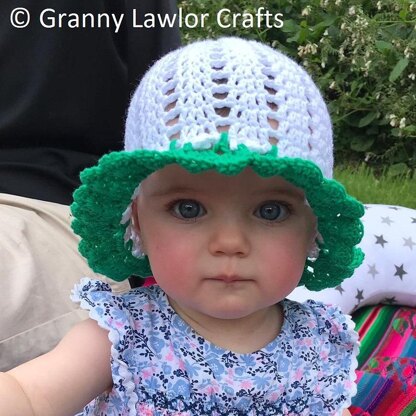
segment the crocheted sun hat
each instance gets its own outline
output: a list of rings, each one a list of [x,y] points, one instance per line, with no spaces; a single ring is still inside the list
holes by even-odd
[[[347,194],[342,185],[332,179],[333,159],[332,129],[327,108],[317,88],[309,76],[298,64],[279,52],[261,43],[234,38],[223,38],[197,42],[171,52],[154,64],[141,81],[131,101],[126,122],[125,150],[104,155],[96,166],[82,171],[80,188],[74,193],[74,202],[71,207],[74,217],[72,228],[81,238],[79,248],[93,270],[118,281],[124,280],[132,275],[149,276],[151,271],[147,257],[137,257],[132,253],[133,243],[128,236],[131,229],[129,208],[134,194],[142,180],[155,171],[169,164],[177,164],[193,173],[214,169],[223,175],[236,175],[248,166],[262,177],[281,176],[303,190],[307,200],[318,219],[320,253],[316,260],[307,259],[300,284],[311,290],[318,290],[339,285],[362,262],[363,254],[356,246],[362,238],[363,228],[360,219],[364,212],[362,204]]]

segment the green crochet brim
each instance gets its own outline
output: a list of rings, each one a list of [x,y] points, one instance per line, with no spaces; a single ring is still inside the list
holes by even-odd
[[[93,270],[117,281],[121,281],[133,275],[145,277],[152,274],[147,257],[137,258],[132,255],[132,243],[123,241],[127,224],[121,224],[122,215],[131,202],[132,195],[139,183],[152,173],[170,164],[178,164],[190,172],[196,173],[213,169],[224,175],[235,175],[250,166],[261,177],[280,176],[303,190],[310,205],[318,219],[318,229],[323,239],[319,256],[315,261],[307,259],[300,284],[315,291],[330,287],[334,287],[353,274],[355,268],[361,264],[364,257],[362,251],[355,246],[362,240],[363,228],[360,218],[364,212],[363,205],[345,192],[344,186],[334,180],[324,178],[318,166],[310,161],[298,158],[278,157],[275,145],[269,153],[261,154],[250,151],[245,145],[239,145],[236,150],[230,150],[227,134],[223,134],[218,143],[208,150],[194,150],[190,142],[177,150],[175,140],[168,151],[143,150],[114,152],[102,157],[96,166],[84,170],[81,174],[82,185],[74,192],[74,201],[71,207],[74,218],[72,224],[73,231],[81,237],[79,251],[87,260]]]

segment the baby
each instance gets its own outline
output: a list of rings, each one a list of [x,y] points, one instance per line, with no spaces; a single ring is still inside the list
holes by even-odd
[[[154,282],[120,296],[112,294],[108,284],[84,278],[73,291],[72,298],[90,312],[90,319],[76,326],[53,351],[0,376],[0,413],[10,415],[99,415],[218,416],[273,415],[349,415],[348,408],[357,389],[354,385],[358,339],[350,319],[335,308],[312,301],[301,304],[285,299],[298,284],[314,290],[337,286],[361,263],[363,255],[356,246],[361,239],[363,206],[345,193],[344,188],[331,178],[333,161],[331,124],[325,104],[312,80],[296,63],[266,45],[233,37],[194,43],[166,55],[148,71],[132,99],[126,123],[125,150],[104,156],[97,166],[82,172],[82,185],[75,193],[73,230],[81,236],[80,250],[94,270],[120,282],[132,275],[154,278]]]

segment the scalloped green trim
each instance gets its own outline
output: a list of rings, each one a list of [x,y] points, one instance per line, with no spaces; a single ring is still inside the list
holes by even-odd
[[[129,152],[123,151],[111,153],[102,157],[96,166],[84,170],[81,174],[82,185],[74,192],[74,201],[71,207],[74,217],[72,228],[81,238],[79,250],[94,271],[105,275],[117,281],[121,281],[132,275],[147,276],[152,274],[147,257],[139,259],[131,255],[131,242],[124,243],[124,235],[127,224],[120,224],[122,214],[131,202],[132,194],[140,182],[153,172],[167,165],[175,163],[193,173],[214,169],[224,175],[236,175],[249,165],[261,177],[281,176],[298,187],[304,189],[306,197],[318,220],[318,229],[325,241],[320,246],[321,250],[318,259],[314,262],[307,260],[300,284],[311,290],[321,290],[328,287],[334,287],[353,274],[355,268],[362,263],[364,256],[361,250],[355,246],[362,240],[363,228],[360,218],[364,213],[363,205],[346,193],[344,187],[335,180],[324,178],[318,166],[310,161],[298,158],[278,157],[275,145],[266,155],[250,151],[245,145],[239,145],[237,150],[230,150],[227,133],[222,133],[220,141],[208,150],[194,150],[189,142],[177,150],[177,142],[173,141],[168,151],[138,150]]]

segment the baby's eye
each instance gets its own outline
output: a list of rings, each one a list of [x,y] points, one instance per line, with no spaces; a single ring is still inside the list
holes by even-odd
[[[205,210],[199,202],[192,200],[181,200],[174,203],[171,208],[173,212],[177,217],[187,219],[191,219],[196,218],[204,214],[205,214]]]
[[[276,201],[270,201],[272,202],[267,202],[263,204],[255,211],[255,215],[260,218],[269,221],[277,221],[285,219],[289,213],[289,208],[285,205]]]

